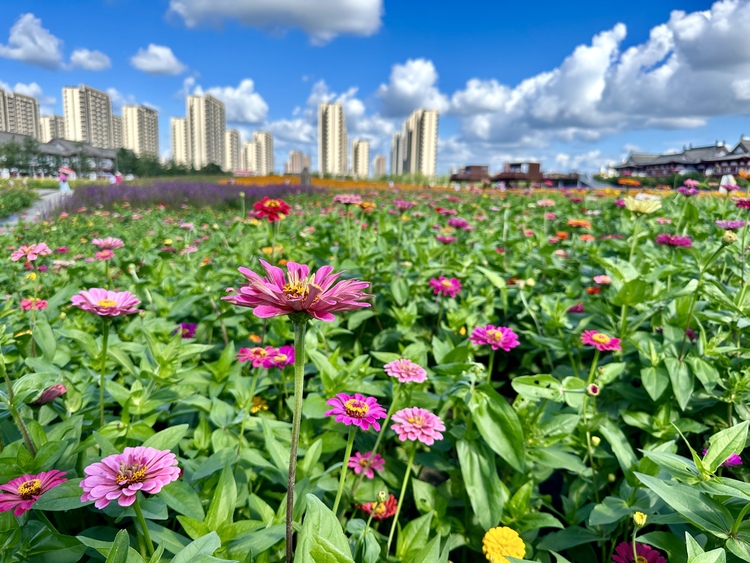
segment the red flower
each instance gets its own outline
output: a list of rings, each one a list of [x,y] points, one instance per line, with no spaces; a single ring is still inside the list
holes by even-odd
[[[254,204],[255,216],[258,219],[266,218],[270,222],[277,222],[289,215],[290,207],[284,200],[278,199],[272,199],[267,196]]]
[[[376,501],[362,504],[358,508],[367,514],[372,514],[374,520],[383,520],[391,517],[396,514],[397,505],[397,501],[394,495],[390,494],[388,499],[383,504]]]

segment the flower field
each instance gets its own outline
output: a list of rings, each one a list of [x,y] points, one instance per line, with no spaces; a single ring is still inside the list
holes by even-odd
[[[750,417],[750,309],[747,225],[750,201],[743,193],[697,198],[690,184],[661,198],[558,191],[325,191],[253,192],[253,186],[216,186],[217,207],[195,206],[176,195],[164,203],[117,191],[105,205],[94,191],[42,223],[24,224],[2,237],[6,265],[1,271],[0,346],[0,561],[43,563],[102,561],[119,563],[217,561],[255,562],[552,563],[697,563],[750,561],[750,474],[743,464]]]

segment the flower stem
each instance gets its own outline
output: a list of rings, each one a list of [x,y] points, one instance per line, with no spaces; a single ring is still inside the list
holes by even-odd
[[[397,524],[398,519],[404,499],[406,489],[411,472],[414,459],[417,451],[416,444],[414,444],[407,465],[405,474],[397,504],[397,508],[393,520],[387,544],[386,557],[390,551],[390,549]]]
[[[144,536],[149,555],[153,556],[155,551],[154,549],[143,513],[141,509],[138,496],[136,496],[136,499],[133,505],[143,536]]]
[[[353,446],[355,434],[355,425],[350,425],[349,434],[345,452],[344,460],[340,477],[339,485],[333,509],[333,513],[336,514],[338,509],[343,492],[350,457]]]
[[[43,511],[39,510],[35,510],[36,514],[40,519],[47,527],[52,533],[60,535],[58,531]]]
[[[597,472],[594,463],[594,451],[591,438],[591,434],[588,423],[587,409],[589,396],[588,391],[588,386],[592,384],[595,378],[596,370],[600,354],[600,350],[596,349],[587,382],[582,407],[582,412],[583,422],[585,426],[586,442],[587,450],[592,473],[592,485],[594,489],[594,494],[597,504],[600,503],[597,479]]]
[[[103,332],[102,341],[102,350],[100,362],[101,362],[100,367],[99,397],[100,409],[100,426],[104,426],[104,408],[105,410],[104,395],[105,377],[109,329],[109,324],[105,317],[102,317],[102,328]]]
[[[256,369],[252,382],[249,396],[244,410],[240,428],[240,433],[238,439],[238,455],[240,454],[242,442],[244,437],[246,422],[249,412],[252,408],[258,379],[261,371],[260,369]]]
[[[491,349],[489,353],[488,370],[488,379],[491,383],[492,377],[495,355],[496,350],[492,349]]]
[[[0,351],[0,370],[1,370],[7,387],[8,399],[8,408],[23,438],[29,452],[32,456],[36,457],[36,450],[24,421],[17,409],[14,402],[14,394],[12,384],[6,369],[4,356]]]
[[[638,562],[637,548],[636,537],[638,528],[636,527],[635,526],[633,532],[632,537],[632,541],[633,559],[634,562]]]
[[[637,239],[640,229],[640,223],[641,219],[640,216],[637,216],[635,222],[632,235],[632,240],[630,253],[629,260],[632,264],[633,257],[635,250]]]
[[[293,320],[295,332],[295,341],[294,345],[295,353],[294,376],[294,407],[288,476],[286,526],[286,563],[292,563],[294,557],[293,532],[294,491],[296,476],[297,454],[300,432],[304,386],[305,344],[305,338],[307,319],[302,320]]]
[[[376,500],[372,505],[371,511],[367,521],[366,526],[361,536],[358,538],[354,553],[356,558],[359,548],[360,544],[363,540],[365,536],[369,533],[370,526],[374,515],[380,503]]]

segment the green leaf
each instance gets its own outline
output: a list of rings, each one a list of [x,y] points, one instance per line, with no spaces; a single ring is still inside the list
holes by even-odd
[[[440,544],[440,538],[439,535],[428,542],[408,563],[441,563]]]
[[[725,462],[732,454],[739,454],[744,448],[747,440],[748,430],[750,422],[746,421],[724,430],[723,430],[712,436],[709,440],[709,447],[703,459],[704,463],[711,472],[715,472],[721,464]]]
[[[526,398],[537,400],[546,399],[561,403],[564,399],[564,389],[561,382],[551,375],[539,375],[535,376],[522,376],[514,378],[511,382],[513,389],[520,395]]]
[[[129,535],[127,530],[123,529],[118,532],[112,547],[106,559],[106,563],[127,563],[129,547]]]
[[[56,350],[56,340],[53,332],[49,324],[45,318],[39,316],[36,321],[36,326],[33,332],[33,337],[41,350],[45,359],[50,362],[52,362],[54,358]]]
[[[684,411],[688,404],[693,393],[694,383],[693,377],[689,370],[687,365],[675,358],[667,357],[664,360],[672,385],[673,392],[680,408]]]
[[[213,498],[210,505],[205,519],[205,523],[211,531],[217,531],[223,524],[232,522],[237,499],[237,492],[236,485],[231,465],[227,464],[223,470],[217,486],[213,493]]]
[[[634,279],[624,283],[612,300],[612,303],[617,306],[628,305],[637,305],[647,300],[651,293],[652,285],[641,279]]]
[[[53,511],[67,511],[79,508],[93,503],[93,501],[83,502],[80,500],[83,493],[79,483],[84,479],[71,479],[45,492],[34,504],[34,508],[38,510]]]
[[[496,287],[501,290],[506,289],[506,283],[504,279],[498,274],[486,268],[481,267],[477,266],[476,269],[483,273],[487,279],[491,283]]]
[[[476,515],[482,527],[487,530],[497,525],[502,516],[505,503],[509,498],[509,491],[499,478],[493,457],[486,446],[479,442],[469,442],[465,440],[459,440],[456,445],[463,480],[473,511]]]
[[[700,357],[696,356],[691,356],[685,359],[692,369],[692,371],[701,383],[706,391],[712,392],[716,385],[721,382],[721,377],[718,370],[711,364]]]
[[[747,542],[739,538],[729,538],[725,545],[726,549],[733,554],[738,557],[743,561],[750,561],[750,544]],[[718,549],[713,551],[719,551]],[[723,556],[723,549],[722,554]]]
[[[295,563],[353,563],[350,548],[346,537],[336,516],[315,495],[310,494],[306,496],[307,507],[303,525],[298,537],[298,541],[294,559]]]
[[[469,402],[469,408],[480,434],[493,451],[519,472],[523,471],[525,453],[523,432],[520,420],[515,410],[489,384],[483,384],[476,388]]]
[[[669,385],[670,380],[668,371],[662,367],[647,367],[641,369],[641,380],[644,387],[652,400],[655,401],[659,399]]]
[[[170,508],[183,515],[202,521],[205,517],[200,497],[192,487],[183,480],[177,480],[164,487],[160,492],[160,496]]]
[[[397,558],[403,561],[407,560],[421,550],[428,541],[433,515],[431,512],[410,521],[404,528],[400,530],[398,535],[396,552]]]
[[[189,424],[183,424],[178,426],[170,427],[155,434],[142,443],[143,447],[150,447],[161,450],[173,450],[185,436],[189,428]]]
[[[599,431],[602,435],[609,443],[616,458],[626,476],[629,476],[633,468],[637,463],[637,458],[627,438],[622,431],[620,427],[610,420],[606,420],[599,425]]]
[[[212,555],[221,545],[221,541],[216,531],[212,532],[195,540],[176,554],[171,563],[191,563],[200,555]]]
[[[600,535],[594,531],[577,526],[571,526],[563,530],[544,536],[538,545],[538,549],[561,551],[580,545],[597,541],[600,539]]]

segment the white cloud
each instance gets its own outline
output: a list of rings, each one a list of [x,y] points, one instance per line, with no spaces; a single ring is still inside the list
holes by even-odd
[[[42,22],[31,13],[27,13],[20,16],[11,28],[7,45],[0,44],[0,57],[18,60],[45,68],[53,69],[59,67],[62,57],[61,49],[62,41],[56,37],[48,30],[42,27]]]
[[[271,122],[268,127],[269,131],[273,134],[275,139],[277,138],[283,141],[295,143],[311,145],[317,142],[317,128],[305,119],[299,118],[293,119],[282,119]]]
[[[131,59],[131,65],[137,69],[150,74],[165,75],[175,76],[181,74],[187,70],[186,66],[178,60],[170,48],[166,46],[157,45],[152,43],[148,45],[147,49],[141,48]]]
[[[56,102],[56,97],[45,95],[41,87],[38,83],[34,82],[27,84],[21,83],[17,83],[12,88],[9,83],[6,83],[0,80],[0,89],[4,90],[7,92],[15,92],[36,98],[40,105],[40,113],[45,114],[55,113],[53,107]]]
[[[382,83],[376,92],[382,103],[384,115],[390,117],[404,117],[414,110],[419,108],[430,109],[436,109],[442,112],[449,108],[448,98],[436,88],[438,74],[432,61],[421,58],[419,59],[409,59],[406,63],[393,65],[388,85]]]
[[[83,48],[74,50],[70,58],[70,68],[78,68],[91,71],[100,71],[105,70],[111,67],[111,62],[108,56],[102,52],[98,51],[93,51]]]
[[[250,79],[245,79],[235,88],[229,86],[208,88],[205,92],[217,98],[225,104],[227,122],[248,123],[260,123],[265,120],[268,112],[268,105],[259,93],[254,90],[254,82]],[[193,91],[199,95],[205,93],[198,85]]]
[[[377,32],[380,27],[383,10],[383,0],[328,0],[322,1],[300,0],[170,0],[170,11],[180,16],[188,27],[194,27],[205,24],[210,25],[218,25],[227,20],[237,21],[244,25],[274,31],[296,28],[304,30],[315,44],[323,44],[330,41],[338,35],[347,34],[368,36]]]
[[[124,95],[114,88],[108,88],[106,91],[110,97],[112,102],[113,110],[120,111],[123,105],[132,105],[136,104],[136,98],[131,94]]]

